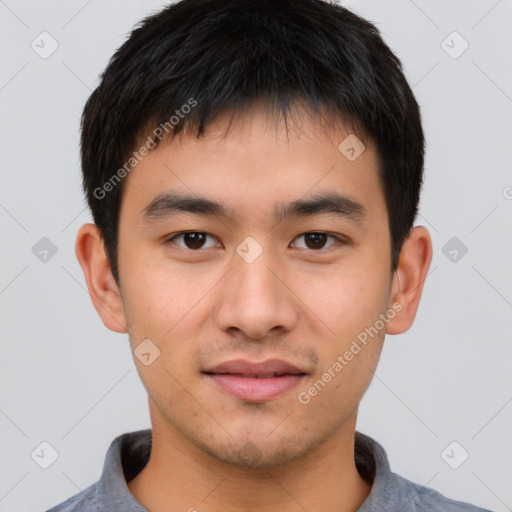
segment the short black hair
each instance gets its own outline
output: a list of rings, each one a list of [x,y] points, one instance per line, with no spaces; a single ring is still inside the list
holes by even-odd
[[[386,44],[373,24],[341,6],[322,0],[181,0],[148,17],[136,26],[129,37],[113,56],[101,77],[100,83],[87,101],[82,115],[81,152],[84,190],[96,224],[100,230],[113,275],[118,284],[118,225],[124,178],[136,163],[136,145],[143,135],[153,130],[145,146],[153,148],[161,138],[157,126],[165,127],[166,137],[170,138],[186,129],[200,137],[217,114],[229,111],[247,111],[260,99],[285,118],[301,103],[313,114],[324,112],[352,127],[375,144],[379,161],[379,172],[389,217],[392,269],[396,269],[403,243],[409,234],[416,216],[423,177],[424,140],[419,107],[403,73],[401,62]]]

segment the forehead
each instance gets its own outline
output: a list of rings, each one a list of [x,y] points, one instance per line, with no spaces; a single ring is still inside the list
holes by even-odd
[[[242,115],[225,114],[219,116],[208,127],[204,135],[199,137],[191,133],[181,133],[169,141],[163,141],[137,164],[128,177],[124,187],[122,204],[130,204],[130,212],[138,211],[141,216],[148,204],[164,192],[169,191],[214,198],[225,204],[231,215],[246,213],[253,217],[265,213],[273,216],[283,204],[311,194],[318,195],[334,190],[359,203],[371,212],[385,203],[378,171],[378,159],[372,141],[352,132],[351,127],[326,125],[298,110],[286,123],[263,107],[254,108]]]

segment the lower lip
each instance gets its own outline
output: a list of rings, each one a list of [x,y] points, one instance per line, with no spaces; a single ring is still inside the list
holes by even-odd
[[[306,375],[295,375],[289,374],[277,377],[261,378],[254,378],[228,374],[205,374],[225,391],[234,396],[242,400],[251,401],[265,401],[273,399],[295,387],[302,379]]]

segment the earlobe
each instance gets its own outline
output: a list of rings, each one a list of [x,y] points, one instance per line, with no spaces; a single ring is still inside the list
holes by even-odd
[[[432,246],[430,234],[424,226],[417,226],[412,229],[410,234],[404,243],[401,251],[399,263],[393,277],[390,306],[394,304],[400,305],[399,313],[388,323],[386,333],[391,334],[399,334],[409,330],[414,320],[419,304],[424,284],[432,258]]]
[[[84,274],[90,296],[94,306],[106,327],[115,332],[127,333],[126,324],[119,288],[112,275],[110,264],[104,248],[103,239],[97,226],[93,224],[85,224],[80,229],[76,237],[75,252]]]

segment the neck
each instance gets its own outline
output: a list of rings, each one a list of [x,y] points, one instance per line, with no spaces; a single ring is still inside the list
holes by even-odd
[[[173,428],[153,423],[153,441],[150,459],[145,467],[128,485],[130,492],[144,507],[153,512],[163,512],[171,509],[204,512],[224,512],[235,511],[269,512],[277,509],[283,512],[308,511],[356,512],[370,492],[372,486],[360,476],[355,465],[354,454],[355,417],[344,425],[322,445],[306,455],[283,466],[266,469],[255,469],[235,467],[210,456],[192,444]]]

